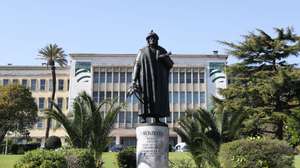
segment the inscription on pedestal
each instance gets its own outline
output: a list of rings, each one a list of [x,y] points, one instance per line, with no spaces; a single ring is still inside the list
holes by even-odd
[[[138,168],[167,168],[168,166],[168,152],[169,136],[169,132],[168,127],[162,126],[141,126],[136,129],[137,137],[137,162]]]

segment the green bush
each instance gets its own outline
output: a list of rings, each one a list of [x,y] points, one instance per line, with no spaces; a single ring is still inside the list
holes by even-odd
[[[27,144],[11,144],[8,149],[8,153],[17,154],[23,154],[28,151],[30,151],[36,149],[40,147],[40,143],[29,143]]]
[[[14,168],[41,168],[39,167],[48,168],[67,168],[67,163],[62,153],[54,151],[40,150],[33,150],[35,151],[28,152],[22,157],[20,161],[18,161]]]
[[[79,165],[79,168],[94,168],[96,167],[95,162],[93,155],[89,150],[85,149],[69,149],[67,150],[63,150],[59,151],[60,152],[62,151],[63,155],[64,155],[66,160],[68,164],[68,168],[77,168]]]
[[[45,145],[45,149],[56,149],[61,147],[62,145],[60,138],[56,136],[51,136],[46,140]]]
[[[15,168],[95,168],[95,161],[93,157],[92,153],[87,150],[81,149],[65,149],[63,150],[54,151],[50,150],[37,150],[29,152],[28,152],[22,157],[20,161],[18,161],[14,167]]]
[[[136,152],[134,147],[128,147],[122,150],[122,151],[118,153],[117,158],[118,166],[121,168],[136,168]]]
[[[294,158],[293,153],[293,149],[284,141],[267,139],[265,138],[253,138],[251,139],[243,139],[223,144],[220,149],[219,156],[219,160],[223,168],[283,168],[294,168],[293,162]]]

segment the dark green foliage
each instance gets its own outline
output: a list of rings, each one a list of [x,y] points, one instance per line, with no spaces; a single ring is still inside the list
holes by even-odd
[[[175,132],[182,138],[183,142],[186,142],[189,147],[190,151],[195,162],[198,167],[219,167],[217,156],[221,143],[226,142],[233,140],[238,137],[238,133],[241,127],[241,124],[244,118],[242,113],[236,113],[225,110],[222,106],[221,100],[216,99],[215,101],[218,101],[219,105],[215,109],[215,115],[211,112],[209,112],[203,109],[200,109],[188,111],[186,116],[180,119],[178,123],[179,127],[174,128]]]
[[[45,145],[45,149],[55,149],[60,148],[62,144],[60,138],[56,136],[51,136],[46,140]]]
[[[118,153],[117,159],[118,165],[121,168],[136,168],[136,152],[135,148],[131,147],[128,147],[122,150],[122,151]]]
[[[243,41],[236,44],[228,42],[220,42],[228,47],[229,54],[238,58],[242,62],[227,67],[226,70],[231,82],[227,88],[222,91],[222,94],[225,98],[224,102],[225,108],[231,108],[246,114],[247,119],[244,123],[243,134],[252,136],[263,135],[269,135],[279,139],[288,138],[293,144],[297,143],[297,131],[299,131],[299,126],[293,127],[295,123],[300,120],[297,118],[299,111],[295,113],[295,108],[300,108],[300,76],[298,71],[294,68],[292,64],[288,64],[284,59],[290,56],[298,56],[300,51],[300,38],[294,33],[292,28],[282,29],[277,27],[275,31],[278,36],[272,37],[262,30],[257,30],[258,33],[251,33],[245,36]]]
[[[62,153],[53,151],[41,150],[34,150],[36,151],[32,151],[25,154],[20,161],[18,161],[14,168],[41,168],[39,167],[48,168],[67,168],[67,163]]]
[[[31,143],[27,144],[14,144],[10,145],[8,149],[8,153],[15,154],[23,154],[28,151],[30,151],[36,149],[40,147],[40,143]]]
[[[79,149],[69,149],[67,150],[61,150],[57,151],[47,150],[37,150],[29,152],[24,155],[21,160],[16,163],[15,168],[41,168],[39,167],[46,168],[95,168],[95,161],[93,157],[92,153],[87,150]]]
[[[123,108],[123,104],[119,104],[115,101],[104,101],[97,105],[92,99],[86,92],[81,92],[74,100],[72,114],[68,116],[61,111],[57,105],[58,104],[53,103],[55,110],[51,111],[49,110],[45,112],[49,117],[54,119],[60,123],[65,129],[69,137],[69,139],[73,147],[81,148],[85,148],[90,147],[94,153],[95,158],[99,164],[101,161],[101,157],[102,153],[106,150],[111,141],[109,134],[113,128],[113,125],[119,111]],[[100,110],[106,107],[105,116],[103,111]]]
[[[248,139],[243,139],[223,144],[220,149],[219,156],[220,163],[223,168],[293,168],[294,157],[293,154],[293,150],[286,142],[278,140],[274,140],[262,138],[250,138]]]
[[[18,85],[9,85],[5,86],[0,86],[0,144],[8,131],[16,131],[22,134],[27,130],[30,129],[37,119],[37,106],[31,93],[28,89],[22,86]]]
[[[64,154],[66,161],[67,159],[68,168],[94,168],[96,167],[95,162],[95,158],[94,160],[93,154],[91,151],[84,149],[69,149],[67,150],[63,150],[63,154]]]

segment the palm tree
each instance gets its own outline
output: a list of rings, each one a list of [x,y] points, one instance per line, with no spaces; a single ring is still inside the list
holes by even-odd
[[[50,44],[40,49],[38,53],[39,53],[38,56],[42,59],[47,61],[47,69],[49,65],[50,66],[52,75],[52,94],[51,99],[54,103],[56,88],[56,73],[55,68],[56,70],[55,63],[56,63],[61,67],[63,67],[67,65],[66,55],[63,49],[57,46],[59,45],[55,44]],[[51,121],[48,117],[47,119],[46,126],[45,138],[46,140],[49,136],[50,122]],[[53,107],[53,103],[52,102],[51,104],[50,108],[52,111]]]
[[[223,142],[233,141],[237,136],[241,128],[242,123],[244,119],[243,113],[231,112],[228,111],[223,108],[221,99],[218,101],[219,105],[215,107],[215,111],[211,112],[205,110],[200,108],[196,110],[191,110],[187,111],[187,115],[178,121],[179,127],[174,128],[175,131],[189,147],[193,158],[195,162],[199,168],[206,167],[220,167],[217,157],[220,146]]]
[[[86,92],[81,92],[79,96],[74,99],[73,108],[73,116],[68,116],[64,114],[58,106],[54,103],[55,110],[49,110],[45,112],[49,117],[54,119],[60,123],[65,129],[69,137],[71,144],[75,147],[82,148],[91,147],[98,164],[101,161],[102,153],[105,149],[110,143],[110,139],[109,135],[113,127],[114,122],[119,111],[124,107],[123,104],[118,104],[114,101],[103,101],[98,105],[94,103],[92,99]],[[104,109],[104,105],[107,107],[104,115],[100,110]]]

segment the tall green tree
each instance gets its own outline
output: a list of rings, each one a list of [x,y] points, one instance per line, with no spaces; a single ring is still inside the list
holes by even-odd
[[[102,152],[107,148],[111,141],[109,135],[113,127],[114,122],[119,111],[123,108],[123,104],[118,104],[114,101],[103,101],[98,106],[86,92],[82,92],[74,99],[73,106],[72,115],[70,116],[65,115],[58,106],[54,103],[55,110],[50,110],[45,113],[50,117],[54,119],[60,123],[65,129],[73,146],[80,148],[85,148],[90,147],[94,152],[96,160],[100,161],[102,156]]]
[[[227,73],[230,79],[230,83],[228,87],[222,91],[227,107],[231,107],[240,108],[242,113],[247,113],[248,119],[245,123],[244,133],[248,135],[260,135],[264,134],[271,135],[279,139],[284,139],[284,129],[287,122],[287,118],[292,117],[293,109],[300,106],[299,101],[299,77],[295,72],[294,64],[288,64],[285,59],[291,56],[298,56],[300,49],[300,38],[294,32],[292,28],[288,28],[284,29],[280,28],[275,28],[276,37],[273,37],[262,30],[257,29],[257,33],[251,33],[244,36],[244,40],[236,44],[229,42],[220,42],[228,47],[229,54],[234,56],[240,60],[240,63],[227,67]]]
[[[21,133],[26,130],[31,128],[34,123],[36,122],[37,118],[37,106],[32,96],[30,91],[26,88],[19,85],[9,85],[5,86],[0,86],[0,144],[8,131],[17,131]]]
[[[52,97],[51,95],[52,102],[54,102],[55,98],[56,88],[56,63],[61,67],[63,67],[67,65],[66,55],[63,49],[56,44],[50,44],[40,49],[39,52],[38,57],[46,61],[47,67],[50,66],[51,71],[52,75]],[[48,118],[46,123],[46,127],[45,138],[46,139],[49,137],[50,123],[51,120]],[[52,110],[53,108],[53,103],[51,103],[50,109]]]
[[[223,142],[228,142],[233,140],[237,138],[239,134],[244,117],[242,113],[238,113],[225,110],[221,100],[218,100],[218,106],[214,112],[210,112],[200,108],[201,109],[187,111],[187,115],[180,119],[178,123],[179,127],[174,128],[175,131],[189,147],[190,151],[197,166],[197,167],[201,168],[220,167],[217,157],[220,146]]]

